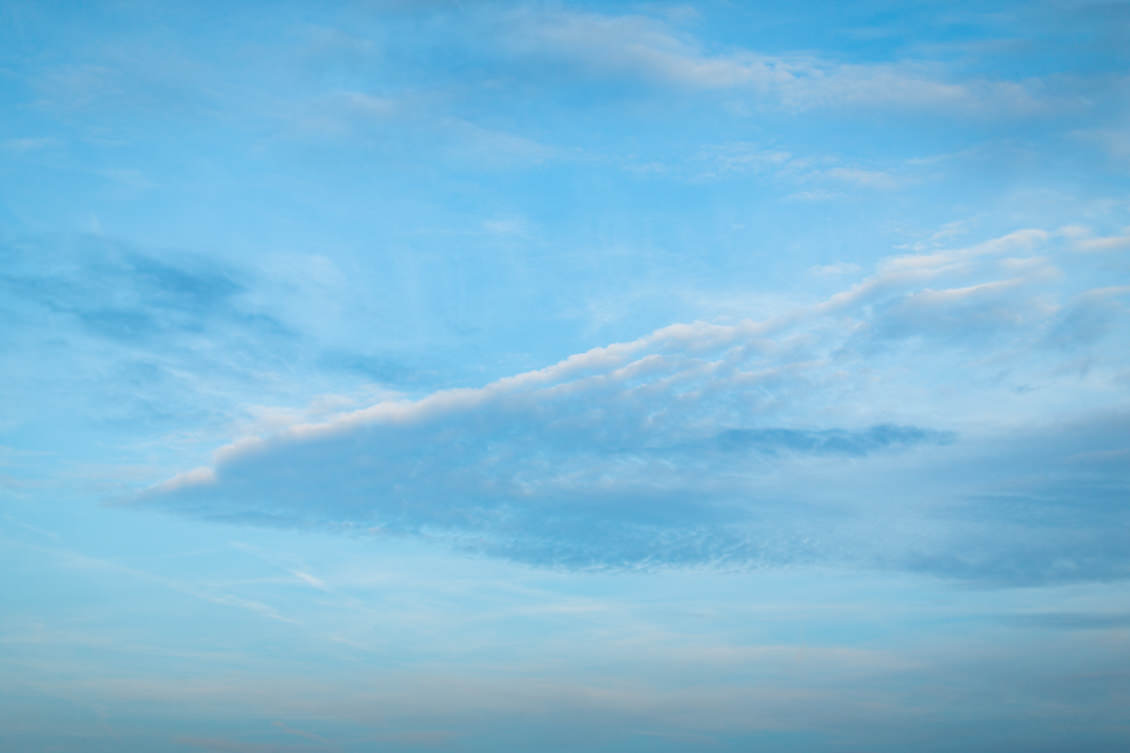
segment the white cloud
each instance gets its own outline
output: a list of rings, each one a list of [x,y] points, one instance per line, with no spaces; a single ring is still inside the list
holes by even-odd
[[[1091,238],[1084,238],[1076,241],[1075,248],[1080,251],[1089,252],[1095,252],[1114,251],[1130,249],[1130,235],[1114,236]]]
[[[558,56],[597,73],[629,75],[690,89],[707,90],[737,90],[764,97],[786,107],[798,109],[844,105],[883,106],[936,109],[979,114],[1028,113],[1046,107],[1035,92],[1039,89],[1031,83],[982,79],[951,81],[936,66],[911,62],[851,64],[822,59],[813,55],[771,55],[743,49],[705,50],[698,40],[666,21],[642,15],[615,15],[569,11],[546,12],[525,10],[511,15],[509,21],[514,30],[507,38],[507,43],[521,54]]]
[[[1060,345],[1079,333],[1076,347],[1095,347],[1115,327],[1107,305],[1065,311],[1040,286],[1054,280],[1030,273],[999,280],[1000,260],[1044,246],[1051,236],[1041,229],[1026,229],[968,247],[892,257],[879,263],[874,274],[823,301],[783,310],[763,321],[675,323],[635,340],[590,349],[543,368],[497,380],[482,387],[441,390],[417,400],[387,399],[369,407],[239,440],[217,451],[213,468],[193,470],[152,490],[146,498],[205,518],[363,530],[379,526],[388,533],[442,537],[456,547],[538,562],[584,567],[717,562],[752,564],[827,558],[909,558],[898,537],[875,543],[848,527],[829,534],[825,517],[831,508],[866,521],[917,515],[918,504],[881,486],[896,473],[959,451],[945,448],[951,431],[983,426],[986,412],[1008,416],[1024,398],[1000,375],[1003,367],[1044,383],[1045,393],[1068,394],[1055,360],[1069,357]],[[931,343],[929,370],[919,366],[921,342]],[[1078,413],[1087,403],[1071,392],[1070,409]],[[945,386],[957,375],[968,388],[955,392]],[[930,494],[948,494],[951,485],[939,482]],[[991,561],[974,570],[996,572]],[[1043,559],[1029,566],[1042,573]]]

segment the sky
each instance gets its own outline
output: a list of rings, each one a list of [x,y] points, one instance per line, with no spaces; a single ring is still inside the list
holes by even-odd
[[[397,1],[240,3],[0,2],[0,750],[138,753],[633,751],[1114,753],[1130,746],[1130,2],[1115,1],[698,3]]]

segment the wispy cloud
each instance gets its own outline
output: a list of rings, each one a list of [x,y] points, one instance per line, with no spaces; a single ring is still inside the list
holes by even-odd
[[[1033,82],[983,79],[954,79],[935,66],[914,61],[885,63],[845,63],[823,59],[813,54],[778,55],[743,49],[707,50],[698,39],[664,19],[642,15],[616,15],[575,11],[522,11],[512,13],[509,20],[514,30],[507,43],[523,54],[558,57],[601,75],[624,75],[688,89],[743,92],[782,106],[799,109],[852,105],[944,110],[969,114],[1030,113],[1047,106]]]
[[[1080,251],[1089,252],[1098,252],[1130,250],[1130,235],[1120,235],[1118,236],[1094,237],[1086,237],[1077,239],[1075,243],[1075,248]]]
[[[164,254],[163,258],[108,239],[86,238],[52,239],[54,243],[10,242],[0,251],[6,260],[4,271],[0,276],[0,286],[7,291],[8,300],[71,318],[90,331],[109,338],[134,341],[163,334],[197,331],[205,321],[220,318],[262,332],[286,333],[282,324],[242,303],[239,296],[246,288],[236,271],[197,256]],[[134,184],[143,179],[133,172],[114,173],[111,177]]]
[[[819,265],[812,267],[810,271],[815,274],[823,276],[840,276],[844,275],[857,274],[861,271],[861,267],[857,264],[852,262],[837,262],[826,265]]]
[[[1130,162],[1130,129],[1123,127],[1113,127],[1109,128],[1094,128],[1075,131],[1074,136],[1085,142],[1089,142],[1105,152],[1110,157],[1121,162]]]
[[[751,175],[766,175],[787,185],[814,187],[805,191],[792,193],[793,198],[819,199],[840,196],[845,189],[891,190],[906,185],[907,179],[892,171],[844,164],[836,157],[823,155],[801,156],[779,148],[768,148],[746,142],[733,142],[702,149],[696,162],[706,163],[707,168],[696,176],[697,180],[734,178]]]
[[[23,544],[24,547],[47,555],[63,566],[79,571],[87,571],[109,573],[152,584],[213,604],[248,611],[264,618],[292,625],[299,625],[298,621],[281,613],[273,607],[260,601],[244,597],[230,592],[204,586],[122,564],[112,560],[91,556],[79,551],[58,547],[46,547]]]
[[[828,178],[860,187],[886,190],[898,187],[901,183],[894,175],[883,171],[844,167],[827,168],[823,173]]]
[[[354,136],[368,132],[388,122],[390,118],[402,113],[404,104],[391,97],[379,96],[364,91],[348,90],[339,90],[322,95],[307,103],[306,108],[294,116],[295,123],[300,132],[307,135],[326,137],[339,137]]]
[[[14,153],[28,153],[50,148],[60,143],[57,139],[50,137],[24,137],[22,138],[11,138],[0,141],[0,148],[6,151]]]

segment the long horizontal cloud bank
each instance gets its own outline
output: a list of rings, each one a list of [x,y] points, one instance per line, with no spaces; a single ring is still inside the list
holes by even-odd
[[[144,493],[144,502],[209,519],[438,538],[458,548],[547,565],[573,567],[749,566],[811,563],[924,570],[949,576],[1010,583],[1121,577],[1130,572],[1123,532],[1129,522],[1130,411],[1125,401],[1128,288],[1103,284],[1124,257],[1083,253],[1080,229],[1061,231],[1023,230],[980,244],[886,259],[872,274],[844,290],[760,322],[678,324],[478,388],[440,391],[417,400],[387,401],[317,424],[297,425],[273,436],[244,438],[217,452],[213,467],[190,471]]]

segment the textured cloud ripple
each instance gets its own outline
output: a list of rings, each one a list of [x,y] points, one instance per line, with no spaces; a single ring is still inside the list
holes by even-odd
[[[920,569],[960,577],[1014,582],[1105,577],[1124,572],[1128,562],[1109,527],[1126,523],[1125,420],[1098,410],[1109,379],[1121,378],[1094,359],[1084,373],[1070,373],[1082,347],[1098,348],[1121,323],[1125,290],[1087,287],[1082,274],[1065,281],[1054,266],[1054,255],[1072,252],[1051,233],[1029,229],[968,248],[889,258],[870,276],[844,291],[759,322],[674,324],[635,341],[613,344],[477,388],[440,391],[415,400],[390,400],[316,424],[295,425],[273,436],[244,438],[218,451],[214,467],[187,472],[145,493],[147,501],[203,518],[436,537],[457,547],[542,564],[571,567],[746,566],[814,562]],[[1064,328],[1085,328],[1074,348],[1062,348]],[[1035,404],[1052,407],[1039,424],[1029,419]]]

